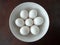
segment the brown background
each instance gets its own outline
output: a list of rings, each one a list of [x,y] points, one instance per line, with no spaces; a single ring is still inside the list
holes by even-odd
[[[58,0],[0,0],[0,45],[56,45],[60,44],[59,42],[60,40],[60,1]],[[50,25],[49,30],[45,36],[40,40],[32,43],[28,43],[22,42],[15,38],[10,31],[9,26],[9,17],[11,12],[14,8],[16,6],[21,3],[25,2],[29,2],[30,1],[35,2],[41,5],[45,8],[49,15],[50,19]]]

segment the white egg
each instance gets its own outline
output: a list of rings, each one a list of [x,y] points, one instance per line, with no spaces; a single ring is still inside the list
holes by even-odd
[[[33,20],[31,19],[27,19],[26,18],[25,23],[27,26],[32,26],[33,24]]]
[[[25,26],[24,25],[24,20],[20,18],[18,18],[15,20],[15,24],[19,27]]]
[[[31,11],[30,9],[29,16],[29,17],[33,19],[34,18],[37,16],[37,11],[33,9]]]
[[[32,26],[31,27],[31,33],[34,35],[40,34],[39,33],[40,30],[38,26],[34,25]]]
[[[22,10],[20,13],[20,17],[24,19],[27,19],[29,14],[28,15],[28,11],[26,10]]]
[[[22,35],[28,35],[30,30],[29,31],[29,27],[27,26],[23,26],[22,28],[21,26],[20,33]]]
[[[34,24],[37,25],[42,25],[44,21],[42,17],[36,17],[34,20]]]

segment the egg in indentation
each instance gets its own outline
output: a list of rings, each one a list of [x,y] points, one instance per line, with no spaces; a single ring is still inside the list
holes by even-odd
[[[15,21],[16,26],[20,27],[24,26],[24,20],[20,18],[17,18]]]
[[[29,27],[28,26],[24,26],[20,28],[20,34],[23,35],[28,35],[30,30],[29,31]]]
[[[26,19],[25,22],[25,24],[28,26],[32,26],[33,24],[33,20],[29,18],[30,19]]]
[[[37,15],[37,10],[33,9],[29,11],[29,18],[30,18],[34,19]]]
[[[38,26],[34,25],[32,26],[31,26],[30,30],[33,35],[35,35],[39,34],[40,30]]]
[[[42,25],[44,21],[42,17],[36,17],[34,20],[34,24],[40,26],[38,25]]]
[[[28,11],[26,10],[21,10],[20,15],[21,18],[23,19],[27,19],[29,14],[28,15]]]

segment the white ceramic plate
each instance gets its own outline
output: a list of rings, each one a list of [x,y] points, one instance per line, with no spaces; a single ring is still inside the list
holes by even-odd
[[[10,16],[9,21],[9,26],[11,30],[11,31],[16,38],[22,41],[27,42],[32,42],[36,41],[40,39],[47,33],[49,26],[49,18],[47,13],[45,9],[40,5],[36,3],[32,2],[27,2],[23,3],[14,8]],[[14,21],[15,23],[15,19],[20,17],[19,14],[21,10],[23,10],[24,9],[28,10],[28,11],[32,9],[36,9],[38,12],[38,16],[40,16],[44,18],[44,23],[41,27],[40,25],[40,33],[38,35],[34,36],[35,35],[30,34],[26,36],[24,36],[20,35],[19,30],[19,28],[15,25]]]

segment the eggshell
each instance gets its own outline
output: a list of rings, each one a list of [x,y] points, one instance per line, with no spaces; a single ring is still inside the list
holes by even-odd
[[[44,21],[42,17],[36,17],[34,20],[34,24],[37,25],[42,25]]]
[[[27,19],[26,18],[25,23],[27,26],[32,26],[33,24],[33,20],[31,19]]]
[[[28,11],[26,10],[22,10],[20,13],[20,17],[24,19],[27,19],[29,14],[28,15]]]
[[[20,33],[22,35],[28,35],[29,33],[29,27],[27,26],[23,26],[22,28],[21,26]]]
[[[37,11],[33,9],[29,11],[29,17],[33,19],[37,16]]]
[[[32,25],[30,30],[33,35],[35,35],[39,34],[39,33],[40,30],[38,26],[34,25],[33,26]]]
[[[24,25],[24,20],[20,18],[18,18],[15,20],[15,24],[19,27],[25,26]]]

